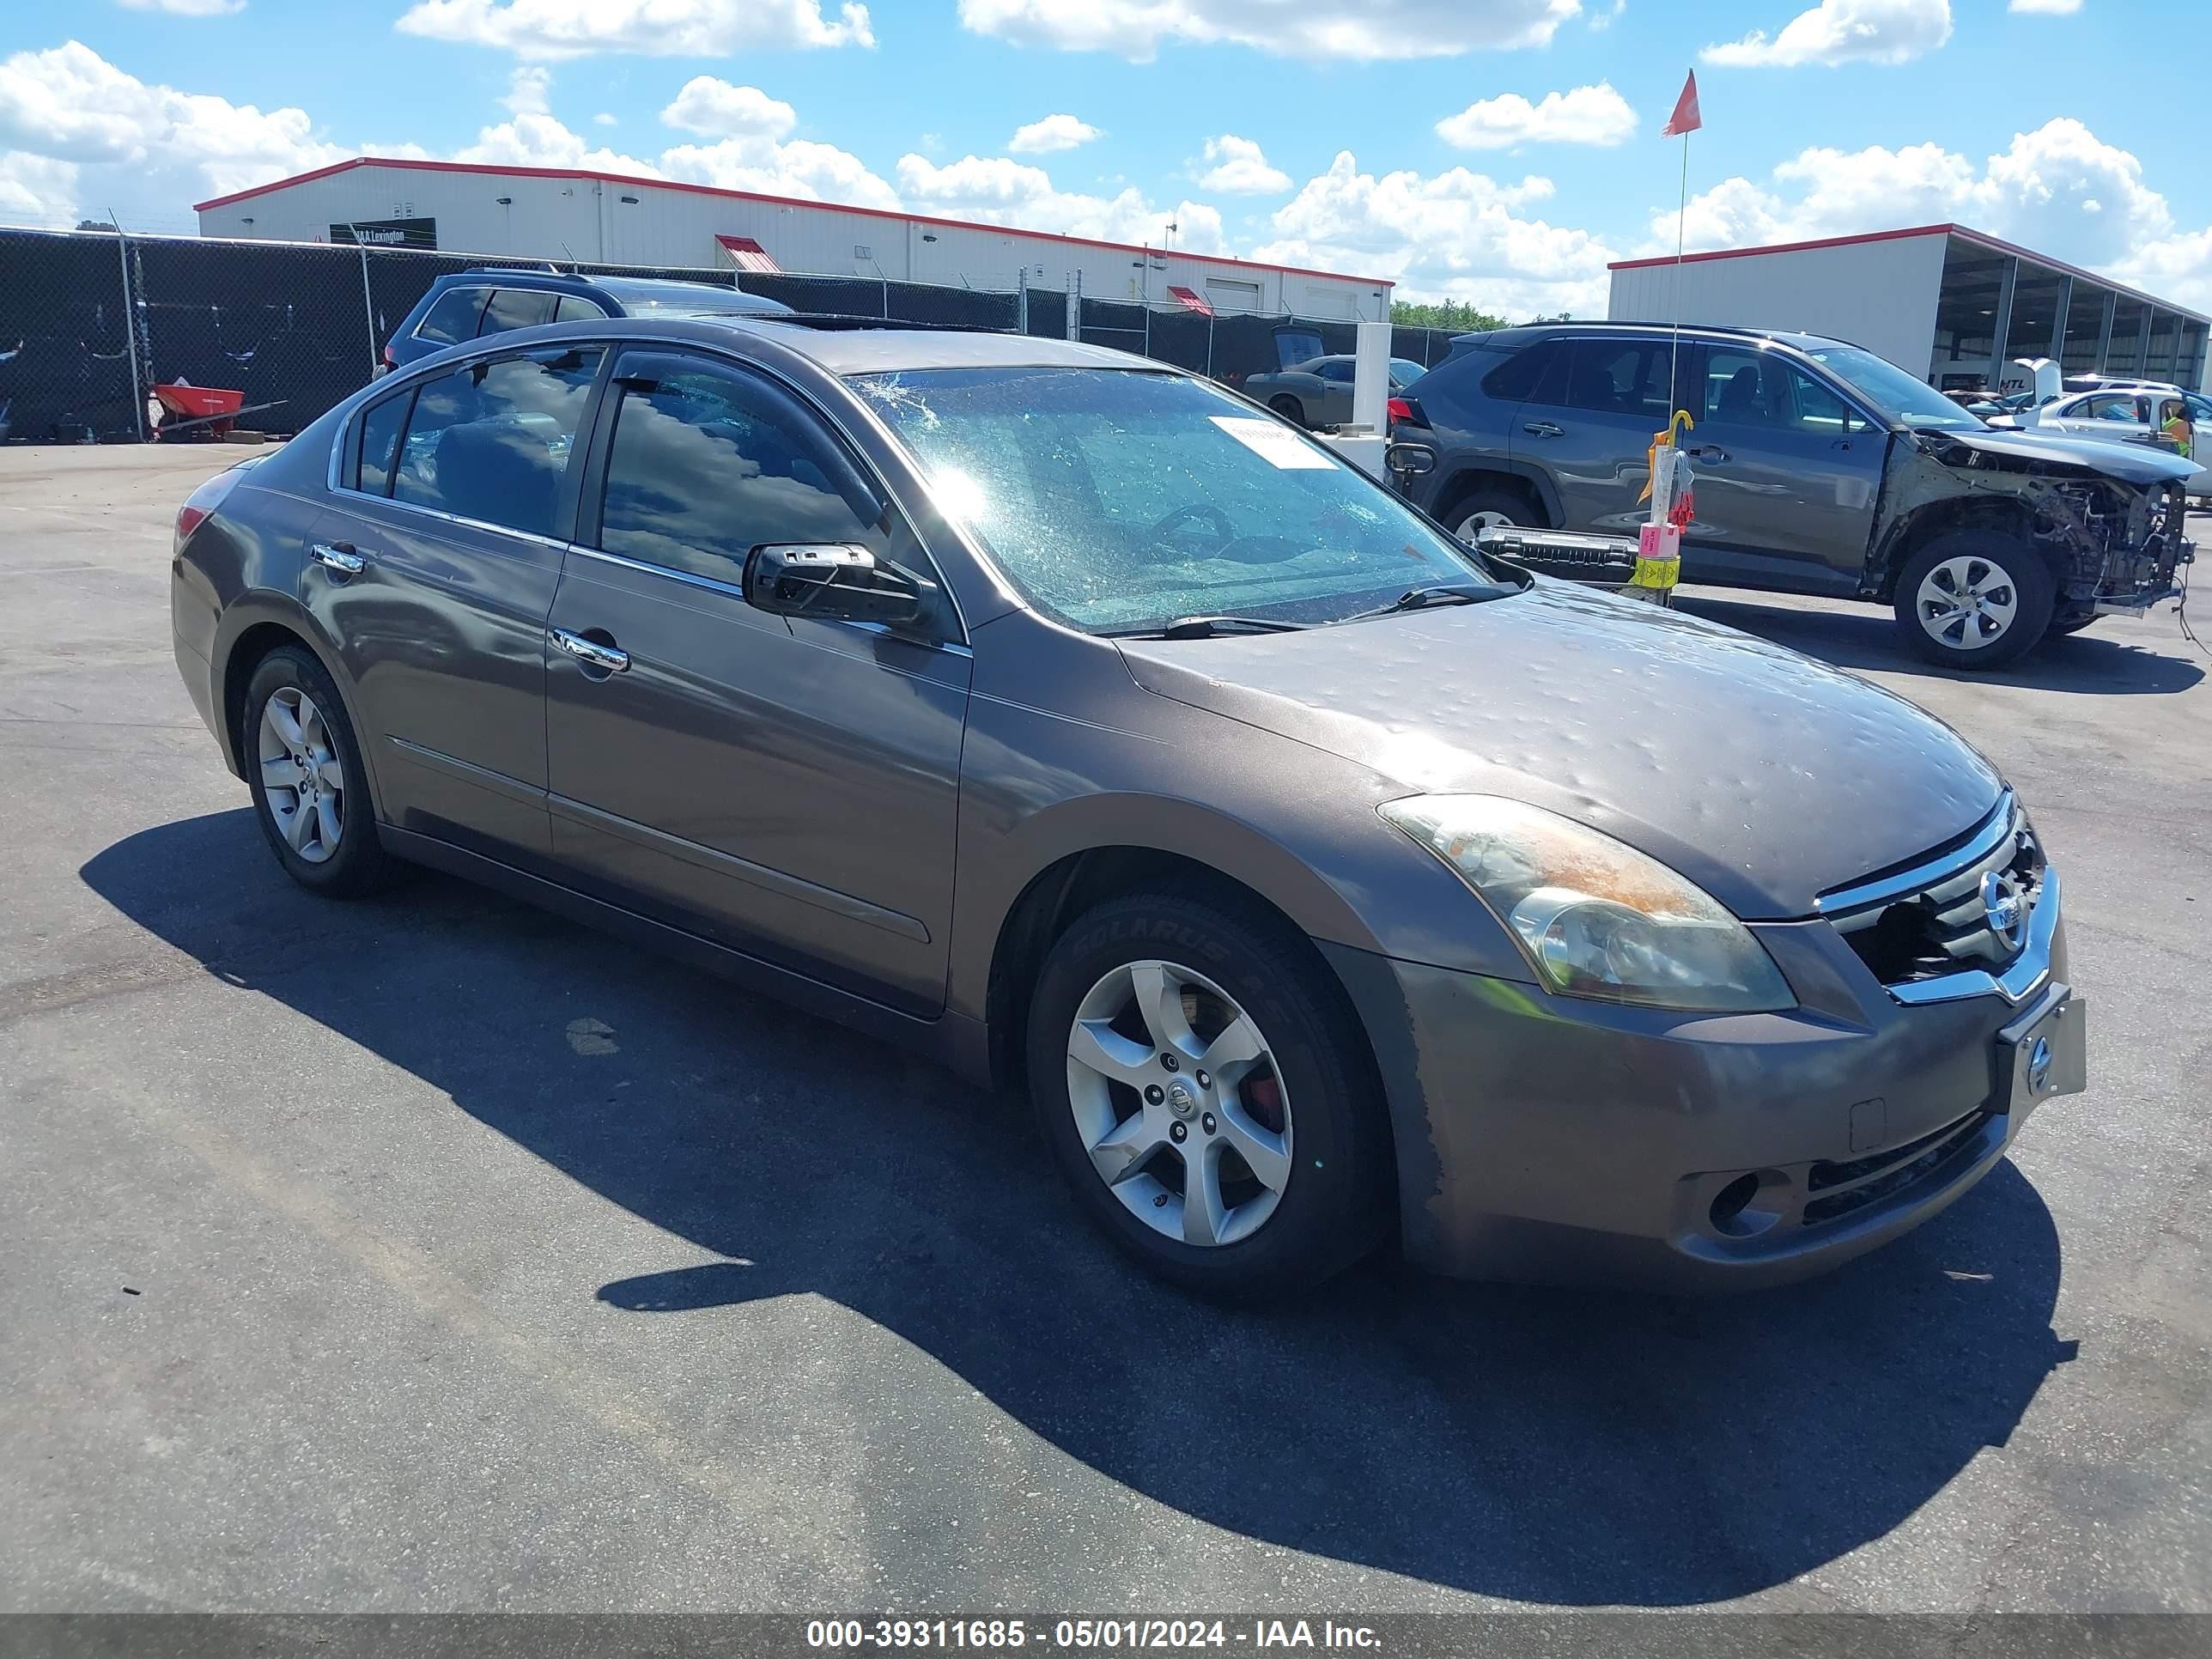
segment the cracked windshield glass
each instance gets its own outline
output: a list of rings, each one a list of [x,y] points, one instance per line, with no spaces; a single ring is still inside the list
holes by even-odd
[[[856,378],[854,382],[915,454],[943,506],[975,534],[1030,601],[1072,625],[1095,633],[1139,633],[1184,617],[1229,615],[1299,623],[1330,623],[1388,604],[1413,587],[1439,583],[1513,592],[1380,487],[1282,422],[1200,381],[1142,371],[1040,368],[936,370]]]

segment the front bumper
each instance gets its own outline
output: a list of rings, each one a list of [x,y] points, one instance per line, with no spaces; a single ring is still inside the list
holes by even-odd
[[[1755,929],[1798,991],[1802,1006],[1783,1014],[1699,1017],[1550,996],[1534,985],[1407,963],[1335,945],[1322,946],[1362,1013],[1379,1060],[1395,1129],[1404,1250],[1415,1264],[1461,1277],[1708,1291],[1755,1288],[1821,1273],[1916,1227],[1960,1197],[1998,1162],[2030,1111],[2050,1095],[2079,1089],[2080,1005],[2068,985],[2063,925],[2054,915],[2046,927],[2048,960],[2004,991],[1912,1006],[1897,1002],[1824,921],[1760,925]],[[2025,1085],[2021,1042],[2047,1034],[2061,1047],[2060,1072]]]

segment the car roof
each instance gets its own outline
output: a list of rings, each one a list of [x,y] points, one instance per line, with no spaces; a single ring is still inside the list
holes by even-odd
[[[1848,346],[1851,342],[1798,331],[1717,325],[1620,320],[1607,320],[1528,324],[1452,337],[1454,343],[1494,343],[1510,348],[1559,336],[1602,337],[1612,332],[1629,337],[1676,333],[1689,338],[1758,339],[1777,343],[1803,351]]]
[[[1117,350],[1061,339],[981,331],[853,326],[854,319],[826,319],[839,325],[825,326],[800,316],[789,319],[733,316],[694,319],[694,325],[703,330],[725,330],[762,337],[806,357],[828,372],[839,376],[923,369],[1001,367],[1051,367],[1145,369],[1175,373],[1170,366]]]

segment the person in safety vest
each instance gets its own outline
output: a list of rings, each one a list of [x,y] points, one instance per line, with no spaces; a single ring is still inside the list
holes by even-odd
[[[2192,459],[2193,426],[2189,418],[2185,404],[2179,399],[2168,399],[2164,402],[2161,410],[2161,433],[2175,443],[2177,453],[2185,459]]]

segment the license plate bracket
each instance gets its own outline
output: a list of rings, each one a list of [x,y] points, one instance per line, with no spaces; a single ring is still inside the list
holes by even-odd
[[[2048,1099],[2083,1091],[2087,1088],[2086,1001],[2063,986],[2056,988],[2054,999],[2002,1029],[1997,1036],[1996,1054],[2000,1109],[2007,1113],[2028,1111]]]

